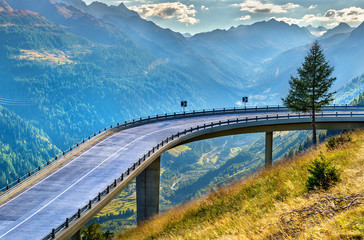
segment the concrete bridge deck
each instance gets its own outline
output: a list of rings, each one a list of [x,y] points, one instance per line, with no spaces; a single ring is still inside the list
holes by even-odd
[[[154,121],[126,129],[116,128],[110,130],[101,137],[82,149],[75,151],[52,168],[47,169],[44,174],[33,181],[26,181],[22,186],[18,186],[19,191],[11,191],[0,197],[0,239],[16,240],[21,239],[33,239],[54,238],[67,239],[77,232],[80,227],[90,219],[151,164],[165,151],[180,144],[212,137],[242,133],[255,132],[270,132],[278,130],[310,129],[310,116],[296,116],[285,109],[265,110],[232,113],[231,112],[183,118],[174,118],[162,121]],[[322,112],[326,115],[317,116],[318,128],[356,128],[364,126],[364,108],[350,109],[327,109]]]

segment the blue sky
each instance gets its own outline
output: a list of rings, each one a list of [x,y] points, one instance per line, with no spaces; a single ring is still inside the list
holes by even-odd
[[[210,31],[216,29],[228,29],[232,26],[237,26],[243,24],[250,24],[259,21],[268,20],[272,18],[304,26],[311,24],[314,26],[323,26],[331,28],[337,25],[341,22],[345,22],[354,27],[358,26],[364,19],[364,0],[301,0],[293,1],[279,0],[181,0],[177,1],[169,0],[97,0],[110,5],[117,5],[123,2],[127,7],[136,11],[144,18],[152,21],[162,27],[167,28],[183,33],[188,32],[194,34],[200,32]],[[93,0],[83,0],[88,4]]]

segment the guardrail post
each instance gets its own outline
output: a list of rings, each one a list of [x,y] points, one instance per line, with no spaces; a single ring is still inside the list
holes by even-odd
[[[77,216],[79,219],[81,216],[81,209],[78,209]]]
[[[55,238],[55,229],[53,228],[52,230],[51,237],[54,238]]]
[[[66,218],[65,227],[68,228],[69,226],[69,218]]]
[[[272,160],[273,142],[273,132],[266,132],[265,147],[265,167],[269,167],[272,166]]]
[[[88,208],[91,209],[92,205],[92,201],[90,199],[89,201]]]
[[[139,224],[153,216],[159,213],[159,200],[160,178],[160,157],[159,157],[141,173],[136,177],[137,199],[137,223]]]

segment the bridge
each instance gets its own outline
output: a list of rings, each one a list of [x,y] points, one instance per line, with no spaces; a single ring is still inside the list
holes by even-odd
[[[291,130],[311,130],[311,114],[293,113],[285,108],[278,107],[216,109],[159,115],[136,119],[112,126],[99,131],[71,147],[60,155],[47,162],[46,166],[37,168],[0,190],[0,239],[80,239],[80,228],[85,224],[124,189],[130,182],[136,178],[137,191],[137,221],[141,222],[158,213],[159,205],[160,157],[165,151],[182,144],[215,137],[246,133],[265,132],[266,136],[265,164],[270,167],[272,163],[273,132]],[[317,129],[352,129],[364,127],[364,107],[342,106],[328,106],[316,115],[317,123]]]

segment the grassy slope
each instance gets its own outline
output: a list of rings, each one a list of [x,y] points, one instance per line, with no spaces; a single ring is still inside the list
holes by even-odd
[[[333,194],[337,193],[350,194],[364,193],[364,131],[357,131],[352,136],[354,141],[343,148],[329,152],[323,144],[316,150],[309,151],[296,157],[291,161],[286,161],[277,165],[270,170],[263,171],[243,181],[235,183],[228,188],[224,188],[197,201],[191,202],[179,208],[174,209],[135,229],[119,235],[117,239],[246,239],[259,239],[270,238],[271,234],[280,233],[280,227],[277,223],[282,214],[313,204],[320,197],[326,194]],[[304,226],[305,230],[300,232],[298,239],[362,239],[364,235],[364,206],[362,204],[337,215],[333,220],[327,221],[315,226]],[[320,150],[341,170],[342,180],[335,186],[324,192],[307,193],[305,183],[308,175],[307,168],[310,161],[319,155]]]

